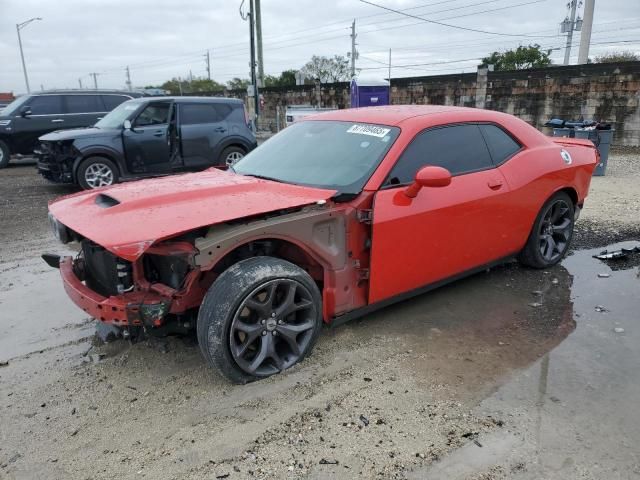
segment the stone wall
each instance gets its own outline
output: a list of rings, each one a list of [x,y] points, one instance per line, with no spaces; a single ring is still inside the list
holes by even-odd
[[[614,143],[622,145],[640,145],[640,62],[626,62],[617,64],[590,64],[575,66],[557,66],[541,69],[501,72],[487,72],[392,79],[392,91],[391,100],[393,104],[430,104],[475,107],[481,107],[506,112],[517,116],[547,133],[543,125],[549,118],[580,119],[595,119],[612,123],[616,131]],[[316,86],[310,85],[262,89],[264,105],[258,128],[275,131],[279,122],[281,127],[284,122],[284,108],[289,105],[299,105],[308,104],[321,107],[348,108],[350,104],[348,82]],[[230,96],[245,98],[247,92],[236,91],[223,93]],[[280,111],[280,121],[275,117]]]

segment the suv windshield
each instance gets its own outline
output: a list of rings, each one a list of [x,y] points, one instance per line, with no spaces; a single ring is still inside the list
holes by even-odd
[[[18,115],[18,110],[29,99],[33,97],[29,95],[24,95],[17,98],[7,105],[7,106],[0,110],[0,115],[7,116]]]
[[[138,101],[126,101],[114,109],[95,124],[95,127],[106,129],[110,129],[121,128],[125,120],[131,117],[132,114],[140,107],[141,103]]]
[[[249,154],[233,166],[234,171],[240,174],[276,180],[284,182],[337,190],[345,194],[356,194],[360,192],[371,175],[394,142],[400,131],[397,127],[338,121],[304,121],[290,126]]]

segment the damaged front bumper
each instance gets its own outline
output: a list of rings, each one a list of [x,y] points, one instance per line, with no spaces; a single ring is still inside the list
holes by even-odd
[[[74,183],[73,172],[73,165],[77,157],[74,154],[72,147],[55,147],[42,144],[39,148],[34,151],[37,161],[36,167],[38,172],[46,179],[52,182],[59,183]]]
[[[100,321],[122,327],[142,326],[155,327],[162,325],[165,316],[172,311],[173,299],[170,295],[165,295],[152,291],[132,291],[113,296],[105,297],[90,289],[79,279],[74,270],[72,257],[63,257],[58,260],[59,267],[65,290],[73,302],[91,316]]]

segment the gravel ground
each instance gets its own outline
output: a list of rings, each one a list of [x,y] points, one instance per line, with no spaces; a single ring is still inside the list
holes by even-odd
[[[591,193],[575,233],[574,254],[551,271],[532,271],[511,263],[334,329],[326,329],[311,357],[284,374],[246,386],[231,385],[205,365],[193,340],[173,338],[130,344],[121,340],[103,345],[93,337],[94,323],[67,301],[56,272],[46,268],[38,257],[42,251],[60,249],[51,238],[46,219],[46,201],[74,190],[44,183],[26,161],[0,172],[0,206],[3,211],[0,233],[0,357],[0,379],[0,478],[100,479],[129,478],[209,479],[220,478],[385,478],[473,479],[532,478],[575,479],[630,478],[640,474],[636,445],[640,442],[640,428],[635,428],[638,355],[633,313],[638,311],[632,270],[610,271],[611,278],[599,280],[597,273],[610,270],[582,249],[606,246],[618,241],[639,239],[640,150],[612,151],[607,177],[593,178]],[[605,318],[627,332],[616,338]],[[602,302],[612,314],[594,312],[594,302]],[[552,378],[540,380],[545,358]],[[547,363],[552,350],[554,369]]]

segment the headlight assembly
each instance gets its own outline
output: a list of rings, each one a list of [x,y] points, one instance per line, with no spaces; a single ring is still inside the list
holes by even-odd
[[[70,232],[68,228],[57,220],[50,212],[48,218],[55,237],[62,243],[65,244],[69,243],[72,239],[71,238]]]

